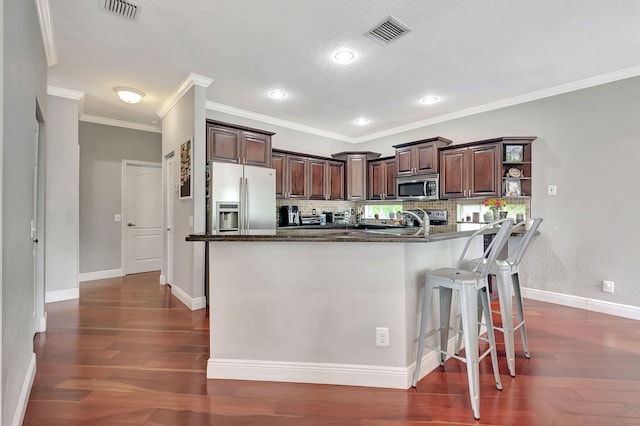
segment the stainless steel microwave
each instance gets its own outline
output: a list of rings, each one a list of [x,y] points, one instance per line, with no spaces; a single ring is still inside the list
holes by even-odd
[[[439,196],[439,174],[432,174],[430,175],[397,177],[397,198],[404,200],[438,200]]]

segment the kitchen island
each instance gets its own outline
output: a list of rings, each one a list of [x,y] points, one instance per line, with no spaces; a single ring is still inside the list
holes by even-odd
[[[349,229],[288,229],[244,235],[190,235],[186,240],[207,243],[209,247],[210,325],[210,357],[207,368],[207,378],[324,383],[409,389],[415,365],[420,306],[419,294],[424,282],[425,270],[454,265],[468,237],[479,224],[434,227],[428,237],[413,234],[415,229],[394,230],[386,233]],[[425,353],[420,370],[425,374],[438,366],[436,353]],[[388,346],[376,346],[376,328],[388,328]],[[483,238],[475,238],[470,255],[480,256],[483,250]],[[438,316],[436,304],[430,311],[433,320]]]

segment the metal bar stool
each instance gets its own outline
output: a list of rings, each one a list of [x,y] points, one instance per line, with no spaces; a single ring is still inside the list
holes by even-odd
[[[427,346],[440,353],[440,365],[444,366],[447,355],[466,363],[471,405],[475,419],[480,419],[479,380],[479,362],[490,352],[497,389],[501,390],[502,386],[498,370],[497,357],[488,294],[483,290],[487,288],[487,277],[491,266],[507,240],[512,228],[513,219],[504,219],[488,224],[472,234],[467,241],[455,268],[443,268],[427,272],[426,276],[420,327],[418,351],[413,383],[414,388],[420,377],[420,367],[427,338],[440,332],[440,348]],[[459,295],[462,326],[465,342],[465,358],[446,351],[450,329],[449,324],[452,293],[453,290],[459,291]],[[471,270],[464,270],[460,267],[466,262],[465,257],[473,239],[486,233],[495,226],[500,226],[497,233],[485,251],[483,258],[476,260],[476,267]],[[433,289],[439,289],[440,316],[440,326],[427,334],[426,329]],[[479,298],[485,314],[488,339],[479,337],[477,317]],[[478,340],[488,340],[489,348],[479,356]]]
[[[530,359],[525,323],[524,313],[519,276],[519,265],[543,219],[539,218],[533,218],[529,229],[525,232],[517,246],[511,251],[506,260],[496,260],[489,262],[485,259],[477,259],[463,264],[462,269],[474,270],[479,260],[488,262],[491,266],[488,274],[497,276],[497,284],[500,312],[494,312],[501,314],[502,327],[494,326],[494,329],[504,333],[505,351],[510,376],[515,377],[515,363],[514,332],[520,328],[525,357]],[[518,316],[513,317],[513,302],[511,294],[512,287]],[[527,222],[522,221],[514,225],[513,229],[525,226]],[[461,339],[459,334],[457,345],[457,352],[459,352]],[[517,323],[514,325],[514,318]]]

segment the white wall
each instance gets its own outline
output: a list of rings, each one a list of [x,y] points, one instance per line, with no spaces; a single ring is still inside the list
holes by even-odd
[[[0,12],[3,34],[0,38],[2,52],[2,110],[0,146],[1,152],[2,211],[1,236],[2,240],[1,259],[2,306],[1,331],[1,412],[0,423],[4,425],[19,425],[22,418],[35,372],[35,356],[33,352],[34,319],[33,312],[34,299],[33,248],[30,232],[30,223],[33,199],[34,125],[38,103],[43,115],[47,119],[46,66],[34,1],[7,0],[2,3]]]
[[[391,154],[391,144],[435,136],[442,136],[453,140],[454,144],[499,136],[530,135],[539,137],[533,144],[533,196],[531,204],[532,215],[544,217],[540,237],[535,240],[522,266],[523,285],[531,288],[640,307],[640,259],[637,254],[637,243],[640,239],[640,229],[636,221],[640,203],[635,187],[640,178],[637,161],[640,156],[640,77],[612,83],[447,122],[356,145],[360,148]],[[615,281],[615,294],[602,293],[601,280]],[[547,196],[545,187],[550,184],[557,184],[557,196]]]
[[[49,95],[49,121],[47,127],[46,175],[47,179],[46,203],[45,256],[46,302],[78,298],[78,294],[79,195],[79,155],[78,134],[79,104],[78,100]]]
[[[164,159],[173,151],[175,155],[174,170],[175,182],[179,181],[180,161],[180,145],[191,138],[192,142],[192,199],[179,199],[177,193],[173,193],[174,199],[174,252],[172,293],[193,310],[205,307],[204,288],[204,243],[185,242],[185,237],[192,233],[205,231],[205,143],[205,120],[204,116],[205,88],[194,84],[180,99],[163,118],[162,127],[162,151]],[[163,250],[165,262],[163,266],[163,274],[167,270],[166,259],[166,241]],[[162,174],[166,174],[165,168]]]

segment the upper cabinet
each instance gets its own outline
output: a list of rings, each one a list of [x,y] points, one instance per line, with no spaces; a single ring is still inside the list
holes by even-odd
[[[440,164],[441,168],[440,181],[440,198],[456,198],[490,196],[498,196],[500,191],[500,180],[499,167],[501,163],[499,149],[499,144],[484,144],[474,146],[443,149],[440,153]]]
[[[368,165],[368,199],[373,200],[379,200],[392,199],[396,198],[396,161],[395,157],[394,157],[370,161]]]
[[[439,162],[438,150],[450,144],[450,140],[440,137],[431,138],[392,146],[396,149],[396,172],[397,176],[406,176],[428,174],[434,174],[439,172]]]
[[[309,160],[309,199],[336,200],[344,200],[344,163],[337,161],[326,160],[311,158]]]
[[[309,194],[308,190],[309,174],[309,159],[303,156],[284,152],[274,151],[272,154],[272,166],[275,170],[276,178],[276,198],[291,199],[307,199]]]
[[[346,189],[346,199],[352,201],[363,201],[367,199],[367,183],[368,161],[379,158],[381,154],[370,152],[341,152],[343,153],[334,154],[332,158],[345,161]]]
[[[440,152],[440,197],[444,199],[454,198],[517,196],[530,195],[531,185],[531,153],[530,144],[534,137],[505,137],[480,141],[467,144],[444,148]],[[516,178],[510,177],[508,173],[521,176]]]
[[[271,137],[274,133],[227,124],[208,120],[206,125],[207,127],[207,161],[226,162],[256,166],[261,167],[271,167]]]

